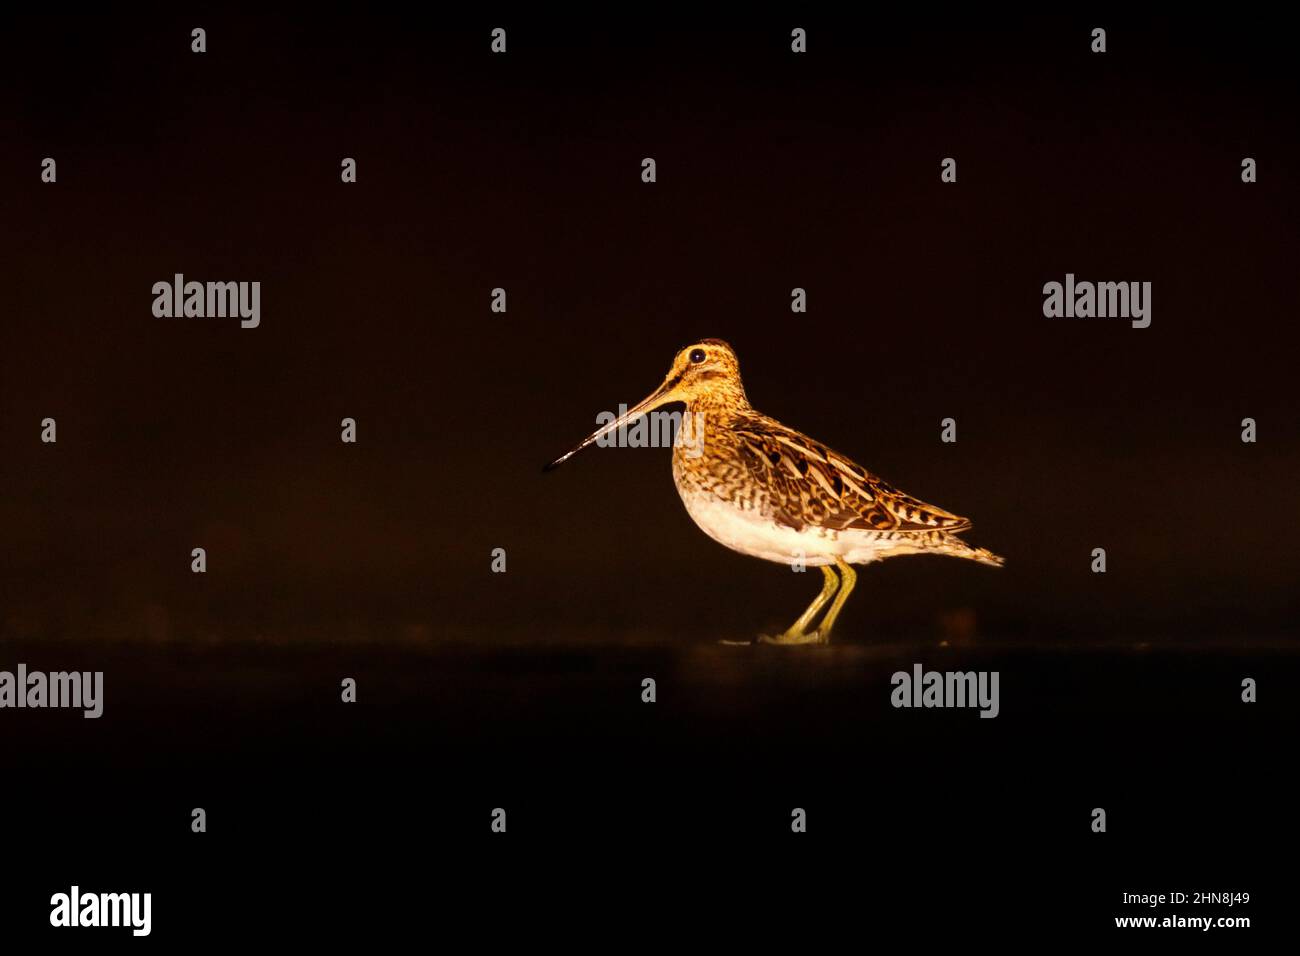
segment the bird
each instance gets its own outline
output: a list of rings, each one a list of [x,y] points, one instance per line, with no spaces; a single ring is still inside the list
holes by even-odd
[[[894,556],[914,554],[947,555],[999,567],[1005,560],[987,549],[970,546],[957,535],[973,526],[970,520],[906,494],[838,452],[753,408],[746,395],[735,350],[722,339],[703,339],[678,351],[664,380],[653,393],[588,436],[568,452],[543,467],[553,471],[577,453],[667,404],[685,405],[672,453],[673,480],[688,514],[709,537],[741,554],[797,567],[819,567],[823,575],[822,589],[798,619],[783,633],[758,636],[761,643],[789,645],[826,644],[858,577],[854,568]]]

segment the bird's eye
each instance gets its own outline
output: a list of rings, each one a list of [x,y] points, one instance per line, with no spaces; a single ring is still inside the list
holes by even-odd
[[[706,357],[706,352],[702,349],[697,348],[691,351],[689,358],[692,363],[698,364],[703,362]]]

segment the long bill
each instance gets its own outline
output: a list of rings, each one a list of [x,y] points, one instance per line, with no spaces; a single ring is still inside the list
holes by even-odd
[[[678,379],[670,377],[653,393],[615,420],[599,428],[568,452],[543,467],[543,471],[553,470],[581,451],[613,432],[661,406],[681,399],[674,397]]]

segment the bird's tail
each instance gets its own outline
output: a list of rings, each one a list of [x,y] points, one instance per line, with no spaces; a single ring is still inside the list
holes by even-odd
[[[977,548],[973,547],[954,535],[944,535],[939,550],[943,553],[956,557],[972,560],[995,567],[1001,567],[1006,562],[1004,558],[984,548]]]

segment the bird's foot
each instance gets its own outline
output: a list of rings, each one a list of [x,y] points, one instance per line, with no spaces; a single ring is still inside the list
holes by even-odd
[[[824,639],[819,631],[804,632],[792,629],[778,635],[760,635],[757,640],[761,643],[779,645],[802,645],[822,643]]]

